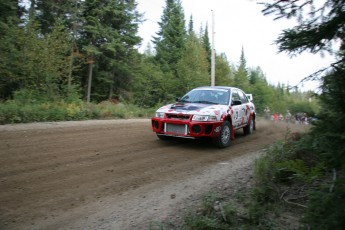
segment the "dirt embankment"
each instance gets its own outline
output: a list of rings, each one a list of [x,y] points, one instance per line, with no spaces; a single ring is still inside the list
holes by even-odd
[[[261,155],[260,150],[279,139],[283,139],[288,129],[287,125],[261,121],[257,122],[257,129],[252,135],[243,136],[242,131],[236,133],[236,138],[228,149],[217,149],[209,143],[188,140],[165,142],[159,141],[151,129],[149,119],[133,120],[86,121],[74,122],[44,123],[0,126],[0,229],[146,229],[152,220],[158,221],[179,215],[175,213],[195,200],[200,193],[207,191],[214,182],[227,178],[227,183],[231,183],[231,177],[245,177],[250,175],[254,159]],[[303,130],[302,126],[290,125],[291,131]]]

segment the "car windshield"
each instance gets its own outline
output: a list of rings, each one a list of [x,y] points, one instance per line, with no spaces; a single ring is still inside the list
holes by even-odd
[[[221,89],[196,89],[189,92],[180,99],[180,102],[193,103],[213,104],[217,104],[228,105],[229,101],[229,96],[230,94],[229,90]]]

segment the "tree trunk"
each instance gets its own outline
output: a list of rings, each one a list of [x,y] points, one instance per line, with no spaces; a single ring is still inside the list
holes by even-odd
[[[108,98],[109,100],[113,99],[114,93],[114,86],[115,76],[115,72],[113,69],[112,74],[112,80],[110,84],[109,93],[109,98]]]
[[[87,103],[91,102],[90,101],[91,90],[92,80],[93,64],[93,63],[91,60],[89,63],[88,79],[87,95]]]
[[[69,95],[71,91],[72,79],[73,67],[74,55],[73,57],[74,53],[73,55],[74,50],[72,45],[71,52],[69,66],[68,81],[67,87],[68,91],[68,95]]]
[[[31,0],[29,11],[29,20],[32,21],[34,20],[35,6],[36,2],[35,0]]]

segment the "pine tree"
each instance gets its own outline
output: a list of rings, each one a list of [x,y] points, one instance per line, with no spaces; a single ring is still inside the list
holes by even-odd
[[[154,37],[153,43],[155,44],[156,54],[156,60],[160,65],[163,72],[171,72],[177,77],[177,64],[183,54],[185,46],[186,38],[186,32],[185,25],[184,12],[180,0],[166,0],[166,5],[164,9],[161,17],[161,21],[158,23],[160,28],[158,32],[156,37]]]
[[[215,68],[216,76],[217,76],[215,80],[216,85],[219,86],[231,86],[232,83],[231,78],[231,69],[229,65],[229,63],[225,54],[226,53],[221,53],[221,54],[216,56],[216,70]]]
[[[194,31],[190,31],[187,38],[185,49],[181,58],[178,62],[178,77],[179,81],[175,83],[175,89],[172,90],[178,93],[177,94],[181,96],[186,92],[198,86],[209,85],[210,79],[208,72],[209,66],[207,59],[207,54],[203,47],[201,40],[197,37]],[[190,23],[190,27],[193,27],[192,23]]]
[[[345,123],[343,118],[345,111],[343,104],[343,98],[345,86],[345,19],[345,0],[327,0],[322,6],[315,6],[313,1],[308,1],[288,2],[280,0],[274,4],[266,3],[263,13],[267,15],[275,14],[276,19],[285,18],[298,18],[299,24],[295,27],[283,30],[276,41],[280,52],[286,52],[292,55],[298,54],[305,51],[313,53],[321,53],[326,52],[337,55],[338,60],[329,67],[325,75],[321,76],[323,93],[321,94],[322,104],[322,122],[317,123],[322,127],[322,136],[327,139],[327,130],[329,133],[329,141],[335,141],[337,137],[341,139],[344,137]],[[325,73],[325,69],[306,77],[306,79],[314,79],[320,78],[320,74]],[[334,161],[338,163],[343,162],[345,166],[345,156]],[[335,41],[340,43],[338,50],[334,51],[336,46],[331,46]],[[341,145],[339,149],[344,149],[345,146]],[[334,123],[335,118],[338,122]],[[338,154],[332,154],[333,157]]]
[[[234,76],[234,84],[235,86],[240,88],[245,91],[247,91],[249,90],[249,86],[248,71],[247,69],[245,56],[243,46],[242,49],[240,60],[240,63]]]
[[[19,1],[8,0],[0,1],[0,67],[0,98],[7,98],[11,96],[12,92],[18,88],[22,80],[17,76],[20,72],[16,65],[18,63],[21,52],[15,44],[16,38],[17,40],[17,35],[21,33],[21,29],[17,26],[20,22],[21,17],[24,13],[24,9],[18,5]]]
[[[203,46],[207,53],[207,59],[209,63],[209,67],[210,65],[208,72],[209,70],[209,74],[211,74],[211,68],[212,50],[208,34],[208,27],[207,24],[204,32],[202,36],[202,42]]]
[[[43,34],[48,33],[52,31],[54,26],[58,20],[63,22],[66,28],[72,32],[76,33],[76,32],[82,25],[82,18],[81,16],[83,12],[84,2],[86,1],[78,0],[31,0],[31,7],[30,11],[32,11],[33,16],[30,16],[30,19],[34,19],[38,21],[41,26],[41,31]]]
[[[189,34],[194,33],[194,27],[193,29],[194,25],[193,18],[191,14],[188,26],[188,34],[191,35]]]
[[[344,139],[345,135],[345,109],[344,105],[345,93],[345,0],[325,0],[321,6],[316,6],[313,1],[304,0],[302,1],[287,1],[279,0],[274,3],[266,3],[263,13],[270,15],[274,14],[276,19],[285,18],[298,18],[298,25],[292,28],[286,29],[282,32],[276,41],[280,52],[286,52],[292,55],[299,54],[306,51],[312,53],[319,53],[328,52],[331,54],[336,54],[338,60],[329,67],[326,72],[323,70],[305,77],[308,79],[321,78],[322,82],[321,104],[320,119],[311,133],[310,149],[319,154],[319,158],[325,160],[325,163],[335,171],[337,176],[333,178],[334,191],[323,188],[330,185],[328,181],[317,191],[313,192],[306,212],[304,220],[310,229],[342,229],[345,225],[345,217],[344,206],[345,200],[344,191],[345,179],[344,175],[345,163],[345,157],[344,153],[345,145]],[[337,46],[333,45],[337,42]],[[338,50],[334,50],[336,46]]]
[[[11,25],[16,22],[18,22],[23,15],[25,11],[25,9],[18,3],[22,3],[21,2],[20,0],[15,1],[11,0],[2,0],[0,3],[0,28],[2,28],[7,25]],[[4,30],[0,30],[0,35],[1,33]]]
[[[82,49],[88,58],[89,73],[87,83],[88,88],[87,95],[89,101],[94,68],[99,69],[97,82],[99,86],[97,90],[98,95],[98,100],[114,97],[120,97],[121,91],[128,88],[130,80],[130,65],[136,54],[135,45],[140,44],[141,38],[137,36],[138,26],[142,17],[136,10],[137,5],[135,1],[117,0],[104,0],[100,1],[92,0],[86,0],[84,10],[84,23],[82,33]]]

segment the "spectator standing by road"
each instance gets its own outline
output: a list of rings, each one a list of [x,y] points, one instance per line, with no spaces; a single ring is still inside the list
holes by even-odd
[[[278,113],[276,113],[272,116],[274,117],[274,121],[277,122],[279,121],[279,117]]]
[[[281,123],[284,119],[284,117],[282,113],[280,113],[279,116],[279,120]]]
[[[264,109],[264,116],[266,120],[269,120],[270,118],[270,110],[268,106]]]
[[[289,110],[287,110],[287,112],[285,116],[285,121],[288,123],[290,123],[292,116]]]

